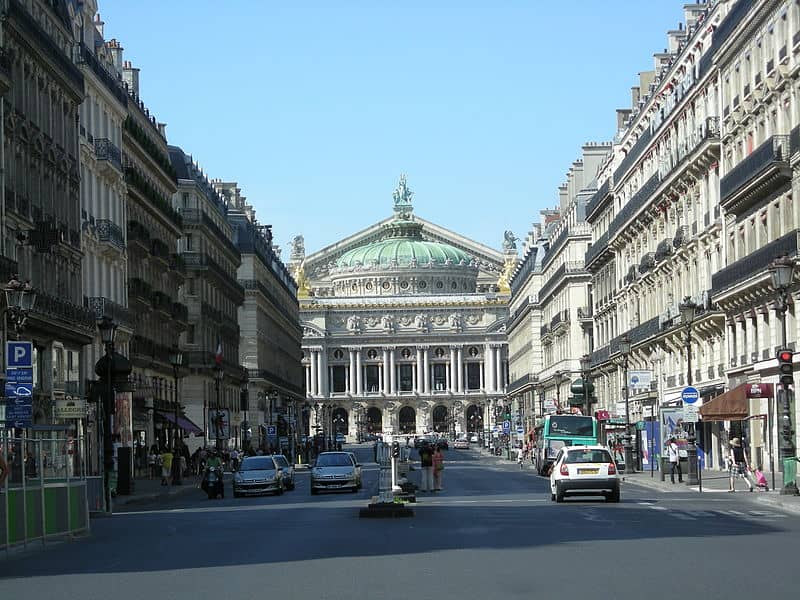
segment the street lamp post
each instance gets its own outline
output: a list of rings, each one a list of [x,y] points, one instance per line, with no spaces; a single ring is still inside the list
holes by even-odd
[[[589,396],[590,392],[589,387],[589,372],[591,364],[591,359],[589,355],[585,354],[580,358],[581,370],[581,376],[585,411],[585,415],[591,415],[591,400]]]
[[[183,363],[183,354],[176,345],[172,350],[169,357],[170,363],[173,369],[174,383],[174,430],[175,434],[174,439],[173,480],[173,485],[182,485],[182,479],[181,458],[182,454],[182,438],[181,429],[179,425],[179,409],[180,405],[178,389],[178,378],[179,370]]]
[[[623,437],[625,461],[625,474],[632,474],[636,472],[633,462],[633,449],[631,441],[629,401],[628,374],[629,357],[631,350],[631,342],[625,333],[619,341],[619,350],[622,357],[623,375],[624,382],[622,389],[624,394],[625,410],[625,433]]]
[[[560,385],[562,377],[562,372],[559,370],[554,373],[554,378],[556,390],[556,399],[557,411],[561,411],[561,404],[560,400],[561,396],[560,389]]]
[[[789,290],[793,280],[795,263],[793,259],[785,256],[775,260],[770,267],[773,286],[778,294],[776,309],[781,315],[782,349],[788,349],[787,342],[786,313],[790,296]],[[791,377],[780,375],[782,392],[781,401],[781,442],[779,454],[785,474],[786,472],[787,461],[793,461],[795,456],[795,449],[793,437],[793,429],[791,409],[791,386],[793,386],[793,373]],[[781,495],[798,495],[798,489],[796,481],[787,482],[784,477],[784,485],[781,491]]]
[[[698,310],[698,306],[690,297],[686,297],[679,307],[682,322],[686,325],[685,347],[687,358],[687,386],[692,386],[692,325],[697,315]],[[688,444],[687,450],[688,458],[688,472],[687,485],[699,485],[699,475],[698,454],[696,442],[695,422],[691,422],[688,426],[689,428],[687,440]]]
[[[111,318],[104,316],[98,326],[102,342],[106,350],[106,394],[105,401],[97,404],[102,407],[102,417],[101,422],[103,441],[104,488],[105,504],[107,513],[112,513],[112,502],[110,482],[110,475],[114,465],[112,429],[112,412],[114,401],[114,393],[112,369],[113,365],[114,347],[117,325]]]
[[[216,399],[214,423],[215,433],[215,446],[218,451],[222,451],[222,442],[220,424],[220,402],[221,386],[224,376],[224,369],[219,365],[215,370],[215,383]]]

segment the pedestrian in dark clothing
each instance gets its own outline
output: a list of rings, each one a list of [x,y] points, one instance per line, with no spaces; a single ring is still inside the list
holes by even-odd
[[[735,492],[735,482],[736,478],[740,477],[748,484],[750,493],[754,491],[754,487],[748,478],[747,474],[750,469],[746,453],[739,438],[733,438],[730,442],[729,467],[729,493]]]
[[[420,491],[432,491],[434,486],[433,475],[433,450],[429,444],[425,443],[420,447],[419,452],[421,467],[421,480]]]

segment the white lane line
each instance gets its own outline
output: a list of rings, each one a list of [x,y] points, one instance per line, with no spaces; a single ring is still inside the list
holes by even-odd
[[[767,511],[749,511],[749,515],[760,518],[785,518],[788,516],[784,514],[775,513]]]
[[[650,506],[650,509],[653,510],[661,511],[665,511],[669,510],[665,507],[659,506]]]
[[[686,514],[679,512],[674,512],[670,514],[672,515],[671,516],[679,520],[692,521],[696,520],[696,518],[687,514]]]
[[[709,511],[695,510],[687,510],[686,513],[694,517],[700,518],[704,518],[718,516],[713,512]]]
[[[652,506],[655,504],[651,502],[641,501],[640,501],[636,503],[639,505],[646,506]]]

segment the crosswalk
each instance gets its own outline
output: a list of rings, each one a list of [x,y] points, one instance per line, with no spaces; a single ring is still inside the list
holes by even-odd
[[[636,502],[637,505],[665,514],[670,518],[683,521],[691,521],[721,518],[750,519],[761,519],[770,520],[787,518],[787,515],[779,512],[762,510],[734,510],[730,509],[708,510],[699,510],[677,509],[654,504],[650,502]]]

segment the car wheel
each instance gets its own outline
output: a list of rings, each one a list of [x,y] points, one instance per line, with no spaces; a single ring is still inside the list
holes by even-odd
[[[611,502],[616,503],[620,502],[620,490],[618,486],[610,493],[605,496],[606,502]]]
[[[555,500],[557,503],[561,503],[564,501],[565,493],[562,487],[558,482],[556,485],[556,489]]]
[[[282,484],[276,489],[275,495],[281,496],[284,492],[284,488]]]
[[[238,492],[234,491],[233,494],[234,498],[237,498],[242,497],[240,496],[243,495]]]
[[[555,501],[556,499],[556,495],[553,493],[550,494],[550,499],[551,501]]]
[[[318,494],[318,490],[312,487],[310,491],[311,495],[316,495]]]

